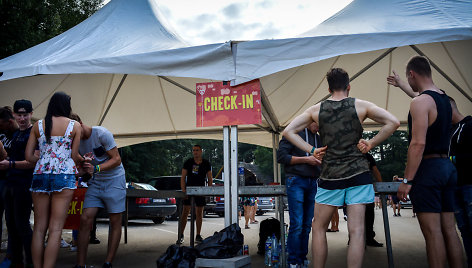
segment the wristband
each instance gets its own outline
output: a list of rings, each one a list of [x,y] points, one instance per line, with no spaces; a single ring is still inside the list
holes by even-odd
[[[94,168],[94,172],[92,173],[96,174],[94,173],[99,173],[100,171],[100,166],[99,165],[95,165]]]
[[[16,167],[16,163],[14,160],[12,161],[11,162],[12,169],[13,167],[15,170]]]
[[[9,169],[13,168],[12,167],[12,160],[10,160],[9,163]]]
[[[312,156],[313,155],[316,148],[314,145],[311,151]]]

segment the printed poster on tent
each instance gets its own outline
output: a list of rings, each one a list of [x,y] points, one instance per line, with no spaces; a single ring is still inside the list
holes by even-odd
[[[233,87],[225,82],[196,83],[196,127],[222,126],[253,124],[260,124],[262,119],[261,114],[260,80],[255,80]]]

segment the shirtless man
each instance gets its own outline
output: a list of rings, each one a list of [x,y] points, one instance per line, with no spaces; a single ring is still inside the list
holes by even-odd
[[[314,268],[325,267],[327,255],[327,248],[326,231],[334,210],[346,203],[348,207],[348,228],[350,239],[347,257],[347,267],[361,267],[365,249],[365,224],[365,204],[374,202],[374,191],[368,161],[363,155],[386,139],[398,128],[400,123],[392,114],[370,102],[348,97],[350,89],[349,76],[343,69],[333,68],[327,74],[327,79],[331,95],[329,99],[313,106],[297,117],[288,125],[283,134],[292,144],[322,160],[321,173],[315,200],[315,218],[312,225],[313,233],[312,244]],[[314,121],[319,125],[319,131],[324,147],[316,148],[305,142],[297,133]],[[361,124],[367,117],[383,125],[376,136],[369,140],[362,140],[363,129]]]

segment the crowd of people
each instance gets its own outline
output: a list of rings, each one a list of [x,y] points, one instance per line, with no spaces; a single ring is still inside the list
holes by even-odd
[[[291,267],[307,267],[308,239],[312,230],[312,255],[313,267],[324,267],[327,259],[327,243],[326,232],[338,232],[338,207],[345,207],[349,236],[347,259],[347,267],[362,267],[365,246],[384,246],[374,239],[373,220],[376,203],[380,208],[380,200],[374,196],[373,179],[383,181],[374,159],[368,152],[390,136],[400,125],[399,120],[387,111],[367,101],[349,97],[351,87],[348,74],[342,68],[333,68],[326,75],[330,97],[311,107],[293,120],[284,130],[278,153],[278,162],[285,165],[287,194],[289,202],[290,227],[288,238],[288,262]],[[469,266],[472,267],[472,232],[471,181],[465,164],[471,161],[472,117],[460,115],[454,100],[433,83],[430,63],[426,57],[416,56],[410,59],[406,67],[407,82],[401,80],[397,74],[387,77],[387,83],[400,88],[412,98],[408,119],[409,143],[406,167],[403,178],[394,177],[393,181],[401,182],[397,195],[391,197],[395,216],[401,216],[399,202],[410,198],[425,240],[429,267],[443,267],[448,263],[450,267],[463,267],[462,246],[456,231],[456,222],[461,234]],[[362,123],[367,117],[383,126],[371,140],[362,139]]]
[[[5,262],[11,267],[54,267],[61,241],[61,236],[68,209],[80,176],[88,182],[77,238],[77,268],[85,267],[88,246],[95,216],[100,208],[105,208],[111,218],[107,252],[103,267],[111,267],[120,242],[122,213],[125,209],[126,190],[125,173],[113,135],[103,127],[85,125],[77,114],[72,113],[71,97],[61,91],[51,97],[45,118],[32,124],[33,106],[30,100],[17,100],[12,107],[0,107],[0,214],[4,211],[8,230],[8,244]],[[388,138],[400,125],[399,120],[389,112],[368,101],[349,97],[351,87],[348,73],[340,68],[333,68],[327,74],[330,98],[308,108],[285,128],[277,153],[277,161],[285,166],[290,222],[287,246],[289,267],[308,267],[309,235],[312,231],[312,267],[325,267],[328,252],[326,232],[337,232],[339,220],[338,209],[345,206],[349,238],[347,260],[347,267],[362,267],[365,246],[383,247],[375,238],[374,225],[375,194],[372,181],[383,181],[370,150]],[[406,69],[407,83],[395,73],[387,78],[388,83],[401,89],[412,98],[408,119],[409,145],[406,167],[403,178],[393,178],[401,182],[397,196],[392,196],[394,216],[401,216],[399,202],[410,198],[425,240],[429,266],[434,267],[463,267],[462,245],[456,231],[456,222],[461,234],[469,266],[472,267],[472,188],[466,165],[471,161],[472,117],[460,114],[454,100],[433,83],[429,61],[425,57],[415,56],[409,60]],[[211,164],[202,157],[202,146],[193,145],[193,156],[184,163],[181,176],[181,190],[186,193],[186,187],[212,185]],[[205,197],[196,197],[196,242],[202,242],[201,230]],[[369,118],[383,126],[371,140],[364,140],[362,123]],[[183,244],[184,232],[191,206],[189,198],[184,201],[177,244]],[[249,230],[249,222],[256,222],[252,215],[257,201],[253,198],[244,198],[245,226]],[[34,203],[34,227],[32,231],[29,220]]]
[[[126,188],[125,183],[125,172],[112,134],[103,127],[90,127],[82,123],[78,115],[72,113],[70,96],[62,92],[57,92],[51,97],[45,118],[32,124],[33,104],[28,100],[17,100],[13,106],[13,110],[9,107],[0,107],[0,174],[1,212],[5,211],[5,216],[8,233],[8,243],[6,256],[0,267],[55,267],[58,251],[62,241],[61,237],[69,206],[76,188],[78,176],[88,181],[88,189],[85,196],[77,242],[77,267],[85,267],[87,247],[91,240],[90,233],[95,216],[99,208],[107,208],[110,218],[110,227],[108,251],[103,267],[111,267],[121,236],[121,214],[125,209]],[[34,226],[32,231],[29,219],[34,206]]]

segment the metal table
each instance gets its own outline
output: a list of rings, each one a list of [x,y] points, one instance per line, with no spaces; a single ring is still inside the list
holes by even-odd
[[[180,198],[181,200],[187,196],[180,190],[165,190],[151,191],[142,189],[128,188],[127,190],[125,206],[126,210],[125,209],[124,234],[124,241],[126,245],[128,238],[128,206],[129,198],[153,198],[157,199],[168,198]],[[179,216],[178,227],[178,233],[180,233],[180,216]],[[180,210],[178,214],[181,215],[181,211]],[[183,206],[178,206],[181,208]]]
[[[386,241],[386,245],[388,260],[388,267],[393,268],[394,266],[392,249],[390,231],[387,209],[387,195],[396,195],[401,182],[375,182],[374,185],[374,189],[376,193],[380,194],[382,205],[382,210],[384,226],[385,237]]]
[[[286,267],[285,242],[284,214],[283,205],[283,198],[286,194],[286,190],[285,185],[267,185],[265,186],[244,186],[238,188],[238,196],[257,197],[262,197],[267,196],[271,197],[275,196],[279,215],[280,222],[281,244],[281,258],[280,262],[282,267]],[[191,247],[194,247],[194,225],[195,217],[194,211],[195,207],[194,196],[224,196],[224,186],[214,186],[212,187],[187,187],[187,195],[191,197],[192,210],[191,217],[190,244]]]
[[[214,186],[212,187],[187,187],[187,195],[183,191],[152,191],[133,189],[127,189],[127,193],[125,225],[125,243],[127,243],[128,209],[128,198],[137,197],[164,198],[184,198],[188,195],[191,197],[192,202],[191,225],[191,232],[190,243],[193,248],[194,244],[194,227],[195,215],[194,211],[195,207],[193,196],[224,196],[224,186]],[[285,239],[284,216],[282,197],[286,194],[286,189],[284,185],[273,185],[268,186],[249,186],[239,187],[238,192],[239,196],[277,196],[277,204],[280,221],[282,253],[281,260],[282,268],[285,263]],[[388,268],[394,268],[391,240],[387,209],[387,195],[394,194],[396,195],[400,182],[377,182],[373,184],[375,190],[381,197],[383,218],[387,252],[388,260]],[[180,237],[180,220],[179,218],[178,231]]]

